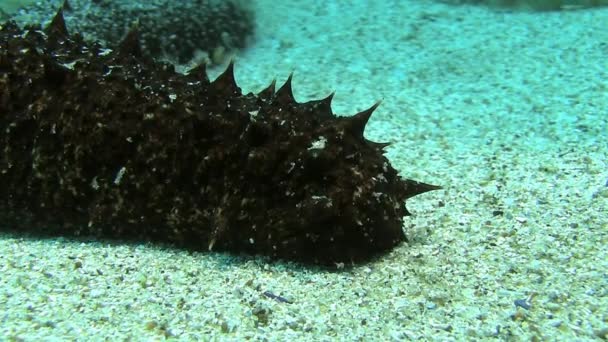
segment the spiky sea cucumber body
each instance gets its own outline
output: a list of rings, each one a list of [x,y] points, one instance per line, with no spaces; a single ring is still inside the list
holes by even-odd
[[[85,42],[77,35],[68,35],[60,12],[48,28],[22,30],[12,23],[3,24],[0,35],[0,221],[11,227],[67,235],[75,234],[117,238],[165,241],[192,248],[256,253],[282,258],[327,264],[365,260],[400,243],[405,238],[402,227],[406,199],[437,187],[400,178],[383,154],[384,145],[364,139],[363,130],[375,106],[351,117],[333,116],[330,98],[298,104],[291,93],[291,78],[275,92],[274,83],[260,93],[243,95],[233,79],[232,65],[211,83],[202,65],[186,75],[175,73],[170,65],[153,62],[140,53],[136,32],[131,33],[115,52]]]

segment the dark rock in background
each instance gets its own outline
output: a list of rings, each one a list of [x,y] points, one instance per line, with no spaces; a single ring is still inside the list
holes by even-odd
[[[198,63],[206,60],[214,64],[220,64],[230,52],[245,47],[254,32],[254,14],[247,1],[230,0],[226,1],[212,0],[153,0],[142,2],[115,0],[69,0],[63,14],[70,33],[79,33],[89,40],[98,40],[108,47],[116,46],[131,28],[138,27],[143,53],[152,57],[169,61],[175,64]],[[55,14],[57,9],[63,5],[63,0],[43,0],[25,6],[23,10],[14,14],[14,19],[21,24],[47,24]]]

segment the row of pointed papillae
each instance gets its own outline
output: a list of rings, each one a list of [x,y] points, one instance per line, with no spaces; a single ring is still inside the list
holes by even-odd
[[[345,119],[350,132],[367,143],[381,150],[391,143],[380,143],[371,141],[364,138],[364,131],[369,119],[381,102],[379,101],[369,108]],[[293,73],[291,73],[284,84],[275,92],[276,80],[273,80],[269,86],[257,94],[263,100],[270,100],[287,104],[296,104],[292,89],[292,79]],[[231,61],[225,71],[216,78],[212,83],[216,90],[233,94],[240,94],[240,89],[236,83],[234,75],[234,62]],[[117,54],[125,56],[130,55],[136,57],[142,56],[141,47],[137,27],[131,29],[119,45]],[[63,8],[69,8],[69,2],[65,0],[62,9],[59,10],[46,30],[47,34],[52,34],[67,37],[68,33],[63,15]],[[406,199],[428,191],[441,189],[441,187],[411,180],[405,178],[406,190]],[[333,92],[325,98],[315,101],[314,105],[321,109],[317,112],[329,116],[333,116],[331,104],[334,94]],[[197,79],[208,81],[205,63],[191,69],[188,75]]]
[[[257,94],[259,97],[265,100],[271,99],[279,103],[293,104],[297,102],[293,94],[292,87],[292,81],[293,73],[291,73],[284,84],[275,92],[276,79],[266,88]],[[231,61],[225,71],[216,78],[212,83],[215,89],[223,92],[236,93],[240,92],[234,76],[234,61]],[[127,34],[119,45],[118,50],[119,55],[130,55],[136,57],[141,57],[142,55],[138,29],[134,27]],[[354,115],[348,120],[351,132],[355,133],[363,141],[365,127],[375,109],[381,104],[380,100],[369,108]],[[63,8],[70,8],[66,0],[62,8],[58,12],[47,29],[47,33],[52,33],[64,36],[69,36],[63,15]],[[320,113],[327,113],[332,116],[331,103],[334,95],[333,91],[330,95],[323,99],[317,101],[317,106],[322,106]],[[198,79],[207,79],[206,68],[204,62],[190,71],[187,75],[196,77]],[[378,143],[366,140],[369,143],[381,149],[389,145],[389,143]]]
[[[256,95],[264,100],[271,99],[277,103],[294,104],[298,103],[295,99],[292,89],[292,85],[293,71],[288,77],[284,84],[275,92],[276,80],[273,80],[270,85]],[[350,131],[354,133],[362,140],[365,128],[369,119],[378,106],[380,105],[381,101],[378,101],[369,108],[358,113],[348,118]],[[226,70],[222,73],[211,83],[215,89],[222,90],[228,89],[235,92],[240,90],[236,83],[234,75],[234,62],[231,60]],[[312,102],[318,102],[314,105],[322,107],[319,112],[333,115],[331,108],[331,102],[335,93],[333,92],[326,97],[326,98]],[[389,145],[391,143],[378,143],[367,140],[365,141],[381,149]],[[200,74],[199,67],[196,67],[194,73]],[[193,74],[192,70],[189,75]]]
[[[279,103],[297,103],[293,94],[292,87],[292,79],[293,73],[291,73],[284,84],[275,92],[276,79],[271,84],[257,95],[263,99],[272,99]],[[119,55],[131,55],[139,58],[142,54],[138,31],[137,27],[133,27],[127,34],[119,45],[118,49]],[[215,89],[235,93],[240,92],[234,76],[234,61],[231,61],[225,71],[216,78],[212,83]],[[355,132],[362,140],[365,127],[375,109],[381,104],[380,100],[369,108],[352,116],[349,120],[351,132]],[[63,8],[69,8],[69,4],[66,0],[47,28],[47,33],[53,33],[68,37],[68,33],[63,15]],[[319,106],[322,106],[322,112],[332,114],[331,107],[331,102],[335,93],[332,92],[328,97],[317,101]],[[196,77],[199,79],[208,77],[204,63],[191,70],[188,75]],[[379,148],[383,148],[389,145],[389,143],[377,143],[368,141]],[[325,108],[327,112],[323,111]]]
[[[360,139],[380,150],[382,150],[391,144],[387,142],[376,142],[365,139],[364,134],[365,128],[371,116],[382,101],[380,100],[369,108],[344,119],[348,126],[348,131]],[[293,73],[290,73],[285,83],[275,92],[276,80],[272,81],[269,86],[264,89],[257,94],[263,100],[272,100],[279,103],[292,104],[297,103],[293,94],[292,87],[292,81]],[[212,83],[215,89],[229,90],[235,92],[240,91],[236,83],[234,75],[234,62],[231,60],[225,71],[216,78]],[[425,192],[441,189],[441,187],[407,179],[404,179],[407,190],[406,199]],[[326,98],[320,100],[314,101],[316,106],[320,107],[319,113],[326,113],[330,116],[334,116],[331,109],[331,102],[335,93],[331,92]],[[206,72],[203,65],[194,69],[188,74],[190,75],[203,73],[206,78]]]

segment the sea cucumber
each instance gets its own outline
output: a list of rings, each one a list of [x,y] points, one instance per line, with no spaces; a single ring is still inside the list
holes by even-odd
[[[187,248],[259,254],[289,260],[326,264],[364,261],[405,241],[403,218],[407,213],[405,199],[439,187],[401,178],[382,152],[387,145],[364,139],[364,129],[377,104],[351,117],[334,116],[331,109],[331,97],[299,104],[292,95],[291,77],[276,92],[274,83],[257,94],[242,94],[234,79],[232,63],[215,81],[209,81],[203,64],[186,74],[176,73],[172,65],[154,61],[141,52],[136,30],[130,33],[115,51],[84,41],[80,34],[69,35],[60,10],[48,28],[20,28],[12,21],[0,27],[0,219],[4,227],[58,235],[90,235],[102,238],[167,242]]]

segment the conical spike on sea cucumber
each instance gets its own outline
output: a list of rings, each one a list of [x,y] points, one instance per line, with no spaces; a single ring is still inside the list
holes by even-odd
[[[443,187],[428,184],[412,180],[405,179],[406,199],[410,198],[412,197],[429,191],[441,189]]]
[[[72,7],[68,0],[64,0],[64,1],[62,5],[62,9],[65,11],[71,11],[72,9]]]
[[[140,57],[143,55],[140,42],[139,31],[137,24],[131,28],[127,34],[120,43],[118,47],[118,54],[122,56],[127,56]]]
[[[197,81],[201,81],[205,83],[209,83],[209,81],[207,71],[207,65],[204,61],[195,67],[189,70],[187,74],[189,76],[195,80]]]
[[[274,79],[267,87],[260,91],[257,95],[264,101],[271,100],[275,93],[276,82],[276,79]]]
[[[56,14],[53,18],[50,24],[46,27],[45,31],[49,36],[58,35],[62,37],[66,37],[70,35],[69,34],[65,22],[63,14],[63,9],[60,8]]]
[[[293,71],[288,77],[284,84],[277,90],[275,97],[275,101],[279,103],[288,103],[293,104],[297,103],[295,100],[292,89],[292,83]]]
[[[351,133],[362,138],[363,138],[364,131],[367,123],[372,114],[380,104],[381,102],[380,100],[373,105],[369,108],[358,113],[353,116],[345,118],[347,125],[347,130]]]
[[[323,113],[327,116],[329,117],[333,116],[333,112],[331,106],[333,98],[335,94],[335,92],[331,92],[329,95],[322,99],[314,101],[309,102],[313,104],[317,112]]]
[[[367,143],[373,146],[379,150],[382,150],[391,145],[391,143],[389,142],[373,142],[375,141],[366,140]]]
[[[213,81],[211,83],[212,88],[217,91],[222,92],[226,91],[230,93],[236,93],[240,91],[235,79],[234,72],[234,62],[235,61],[231,60],[228,65],[225,71],[222,73]]]

